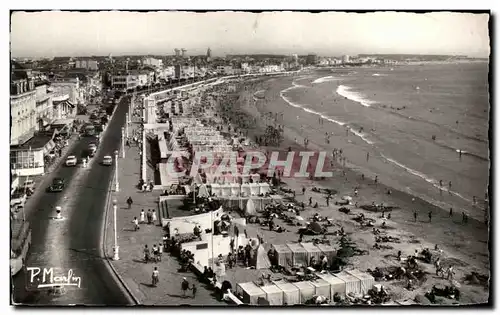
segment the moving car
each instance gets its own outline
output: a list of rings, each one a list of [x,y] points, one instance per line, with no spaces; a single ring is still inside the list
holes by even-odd
[[[35,182],[33,180],[29,179],[27,179],[24,183],[23,185],[24,189],[34,191],[35,187]]]
[[[48,192],[62,192],[65,186],[64,181],[62,178],[54,178],[52,183],[47,189]]]
[[[68,156],[65,163],[67,167],[68,166],[76,166],[77,164],[77,160],[76,156],[70,155],[72,156]]]
[[[113,163],[112,157],[108,155],[103,157],[102,165],[107,166],[111,166]]]

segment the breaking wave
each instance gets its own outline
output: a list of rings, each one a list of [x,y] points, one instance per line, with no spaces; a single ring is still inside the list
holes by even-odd
[[[283,100],[291,106],[297,108],[301,109],[306,112],[312,114],[319,116],[323,119],[336,124],[340,126],[345,126],[346,123],[333,118],[322,113],[318,112],[303,105],[295,103],[288,98],[284,94],[289,91],[298,87],[296,86],[292,86],[280,92],[280,95]],[[368,144],[372,145],[374,143],[368,139],[366,134],[358,131],[354,129],[349,126],[346,126],[350,131],[361,139]]]
[[[414,170],[409,167],[390,158],[385,156],[384,154],[381,154],[382,157],[389,162],[403,169],[409,173],[418,177],[419,177],[427,182],[437,189],[441,189],[443,192],[447,192],[460,198],[466,201],[470,202],[472,201],[468,199],[462,195],[454,191],[450,191],[445,187],[440,187],[439,185],[439,181],[421,172]]]
[[[384,77],[388,75],[386,74],[381,74],[376,73],[372,74],[372,76],[379,77]]]
[[[352,91],[352,88],[344,85],[339,85],[336,91],[336,93],[352,101],[359,103],[364,106],[366,107],[370,107],[372,105],[376,103],[372,101],[367,99],[366,99],[364,95],[358,92]]]
[[[327,76],[325,77],[319,78],[313,81],[312,83],[315,84],[323,83],[325,82],[336,81],[340,80],[340,79],[333,76]]]

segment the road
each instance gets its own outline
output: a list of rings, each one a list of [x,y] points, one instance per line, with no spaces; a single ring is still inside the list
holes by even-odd
[[[121,128],[124,124],[130,97],[124,97],[118,105],[105,133],[102,137],[97,153],[88,169],[61,166],[49,174],[41,187],[36,187],[39,191],[26,206],[27,217],[32,226],[32,244],[27,259],[26,267],[57,268],[62,274],[66,274],[70,268],[75,275],[81,277],[81,288],[68,287],[67,292],[58,298],[43,291],[28,291],[24,288],[28,278],[28,273],[20,272],[14,279],[14,303],[57,305],[75,304],[80,305],[126,305],[128,301],[105,266],[106,262],[99,254],[101,243],[101,231],[109,186],[113,173],[113,168],[99,165],[105,155],[111,155],[119,147],[121,136]],[[51,182],[54,177],[63,177],[66,182],[66,189],[61,193],[46,193],[45,189]],[[82,151],[88,147],[88,143],[96,141],[92,138],[82,138],[68,154],[79,157]],[[65,220],[56,222],[53,218],[55,206],[62,206]]]

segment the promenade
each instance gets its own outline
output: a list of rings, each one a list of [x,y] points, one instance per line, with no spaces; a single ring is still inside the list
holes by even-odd
[[[223,305],[227,303],[216,301],[212,291],[207,290],[203,284],[198,282],[193,272],[178,273],[180,266],[176,258],[172,257],[167,253],[163,253],[162,261],[158,263],[143,263],[143,249],[146,243],[150,249],[155,244],[162,242],[163,230],[160,224],[158,215],[155,224],[141,224],[139,231],[134,231],[132,220],[136,217],[139,219],[141,210],[155,209],[158,214],[158,202],[161,191],[141,192],[136,187],[140,178],[141,164],[140,148],[131,143],[131,147],[125,147],[126,157],[122,158],[121,152],[118,163],[119,193],[115,193],[115,182],[114,177],[110,187],[111,194],[106,215],[106,226],[105,253],[108,258],[113,258],[113,213],[112,200],[117,199],[117,229],[120,260],[111,262],[112,266],[138,303],[144,305]],[[186,297],[182,297],[180,285],[184,276],[191,284],[195,284],[197,288],[196,298],[192,298],[192,292],[188,290]],[[151,286],[151,277],[154,266],[158,267],[160,277],[157,287]],[[134,118],[129,128],[129,135],[140,128],[139,118]],[[153,179],[153,169],[148,166],[147,173],[148,178]],[[126,200],[130,196],[133,200],[133,205],[129,210]]]

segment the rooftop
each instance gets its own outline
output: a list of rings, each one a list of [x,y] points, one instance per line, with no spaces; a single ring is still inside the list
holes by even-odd
[[[21,150],[29,149],[31,146],[31,149],[40,149],[44,147],[52,138],[52,135],[41,134],[37,134],[30,139],[24,143],[20,145],[11,146],[11,149],[16,150],[16,149]]]

